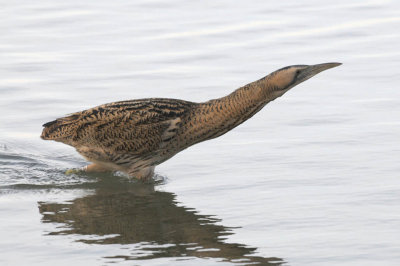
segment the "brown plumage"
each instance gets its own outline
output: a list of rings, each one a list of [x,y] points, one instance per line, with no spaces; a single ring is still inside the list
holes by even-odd
[[[340,65],[340,63],[329,63],[309,66],[305,65],[290,66],[276,71],[261,79],[238,89],[227,96],[202,103],[197,103],[174,99],[153,98],[116,102],[102,105],[45,123],[41,138],[61,142],[75,147],[78,152],[94,164],[88,166],[85,171],[122,171],[133,177],[144,179],[152,177],[155,166],[165,161],[181,151],[194,144],[220,136],[243,122],[252,116],[269,102],[281,96],[291,88],[324,70]]]

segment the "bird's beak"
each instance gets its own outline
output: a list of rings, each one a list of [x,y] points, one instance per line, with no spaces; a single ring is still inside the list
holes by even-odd
[[[310,78],[315,75],[321,72],[331,68],[336,67],[341,65],[341,63],[322,63],[324,64],[311,65],[307,67],[304,72],[305,76],[306,79]]]
[[[309,66],[310,72],[314,74],[313,75],[317,74],[325,70],[335,67],[339,66],[343,63],[325,63],[321,64],[313,65]]]

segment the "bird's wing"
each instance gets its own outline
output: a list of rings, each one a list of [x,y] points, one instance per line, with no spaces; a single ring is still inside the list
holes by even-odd
[[[172,99],[145,99],[117,102],[103,105],[67,116],[45,124],[41,138],[59,141],[75,147],[84,145],[89,148],[100,149],[112,152],[144,155],[156,150],[161,147],[164,142],[167,142],[173,138],[181,125],[180,120],[186,113],[196,105],[196,103]]]

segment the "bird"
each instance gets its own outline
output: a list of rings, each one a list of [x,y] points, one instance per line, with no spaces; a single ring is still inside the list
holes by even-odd
[[[195,144],[221,136],[244,122],[262,109],[265,105],[283,95],[295,86],[323,71],[341,65],[341,63],[325,63],[312,65],[293,65],[282,68],[271,73],[258,80],[241,87],[226,96],[199,103],[176,99],[164,98],[150,98],[112,102],[66,116],[44,124],[41,138],[45,140],[52,140],[72,146],[87,160],[92,163],[79,170],[86,172],[122,172],[133,178],[141,180],[148,180],[153,177],[155,167],[169,159],[178,153]]]

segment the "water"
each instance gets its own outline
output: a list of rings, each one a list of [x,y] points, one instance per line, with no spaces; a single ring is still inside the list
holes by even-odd
[[[0,261],[1,265],[178,265],[240,265],[253,264],[269,265],[400,265],[400,120],[400,37],[400,1],[393,1],[239,1],[134,1],[68,1],[41,1],[2,1],[0,13]],[[167,97],[201,101],[222,96],[281,67],[294,64],[310,64],[340,61],[342,66],[325,72],[302,84],[266,107],[253,118],[224,136],[192,147],[156,168],[157,176],[155,184],[130,182],[120,175],[63,175],[66,169],[83,166],[85,162],[71,147],[39,139],[42,124],[63,115],[112,101],[149,97]]]

